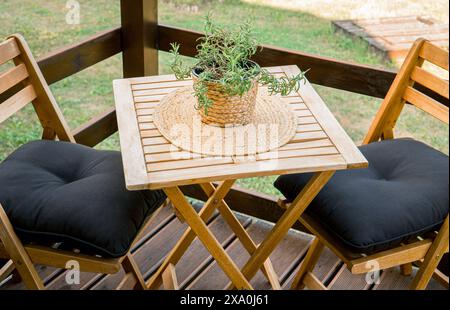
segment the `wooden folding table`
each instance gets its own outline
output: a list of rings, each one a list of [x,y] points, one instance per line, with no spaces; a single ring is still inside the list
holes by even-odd
[[[262,153],[243,161],[232,156],[218,158],[194,154],[178,149],[161,135],[151,119],[154,110],[165,95],[181,87],[192,85],[192,80],[176,80],[173,75],[146,77],[114,80],[114,91],[121,148],[127,188],[131,190],[156,189],[163,189],[172,203],[177,213],[189,226],[174,248],[168,255],[164,262],[147,283],[149,288],[156,289],[162,284],[167,288],[177,288],[175,268],[176,264],[197,236],[232,282],[231,286],[240,289],[252,289],[250,281],[260,268],[274,289],[280,289],[280,284],[269,259],[271,253],[316,195],[327,182],[336,170],[367,167],[368,163],[364,157],[336,120],[320,97],[308,82],[301,86],[300,90],[280,99],[291,105],[297,117],[297,132],[290,142],[273,152]],[[265,239],[259,246],[255,244],[224,200],[236,179],[253,177],[306,172],[314,172],[313,177],[285,212]],[[216,209],[229,225],[237,237],[251,256],[241,271],[211,232],[206,223]],[[198,214],[182,193],[180,185],[198,184],[209,198]],[[300,73],[297,66],[283,66],[267,68],[275,76],[292,76]]]

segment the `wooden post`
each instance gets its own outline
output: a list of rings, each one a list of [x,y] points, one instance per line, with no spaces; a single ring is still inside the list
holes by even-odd
[[[153,75],[158,75],[158,61],[157,38],[158,12],[158,0],[121,0],[122,45],[123,53],[123,78]]]

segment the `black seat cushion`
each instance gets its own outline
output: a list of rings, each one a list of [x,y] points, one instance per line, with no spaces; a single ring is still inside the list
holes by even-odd
[[[449,163],[448,156],[420,142],[410,139],[396,139],[373,143],[359,148],[369,162],[369,167],[364,169],[338,171],[324,187],[305,212],[317,219],[329,231],[354,250],[361,252],[370,252],[383,250],[398,245],[407,239],[440,227],[448,213],[449,207]],[[292,201],[309,180],[312,174],[293,174],[281,176],[275,181],[275,186],[288,200]]]
[[[25,242],[31,242],[39,244],[56,243],[62,242],[62,247],[79,249],[94,254],[111,257],[119,257],[125,255],[146,218],[162,204],[166,197],[162,191],[128,191],[125,187],[121,153],[113,151],[100,151],[72,143],[42,140],[28,143],[20,147],[0,164],[0,201],[19,237]]]

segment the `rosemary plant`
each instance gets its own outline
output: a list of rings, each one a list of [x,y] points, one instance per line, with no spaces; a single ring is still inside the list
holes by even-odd
[[[179,53],[179,44],[171,42],[171,53],[173,57],[170,66],[177,79],[183,79],[189,77],[193,71],[198,77],[198,82],[194,86],[194,91],[198,101],[198,108],[203,108],[206,114],[213,102],[207,97],[208,83],[219,83],[223,88],[226,94],[232,96],[239,95],[241,96],[250,90],[255,80],[268,87],[269,93],[285,95],[294,90],[298,90],[306,72],[302,72],[291,78],[284,77],[276,78],[260,67],[249,59],[257,52],[258,43],[253,36],[251,26],[248,22],[241,25],[236,29],[226,29],[212,22],[209,14],[206,18],[204,30],[205,35],[199,39],[200,42],[197,47],[196,61],[193,66],[186,66],[183,62]]]

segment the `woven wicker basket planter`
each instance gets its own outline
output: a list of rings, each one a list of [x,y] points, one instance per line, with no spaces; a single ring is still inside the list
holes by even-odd
[[[258,92],[258,77],[255,76],[252,87],[249,91],[241,96],[231,96],[225,93],[223,86],[218,83],[211,82],[206,84],[208,89],[207,95],[213,102],[212,106],[208,107],[207,115],[202,107],[198,110],[202,120],[204,123],[216,126],[224,127],[228,125],[245,125],[251,123],[255,109],[257,92]],[[194,70],[192,76],[194,84],[199,82]]]

